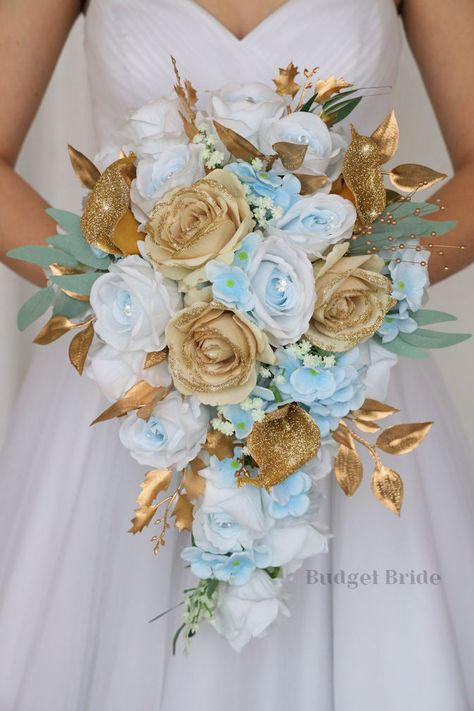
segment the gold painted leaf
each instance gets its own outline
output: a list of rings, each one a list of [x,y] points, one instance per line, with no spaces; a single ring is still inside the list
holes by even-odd
[[[35,338],[33,342],[39,345],[48,345],[75,328],[79,328],[82,326],[86,326],[94,320],[91,318],[83,322],[79,323],[74,322],[63,316],[58,315],[51,318],[40,331]]]
[[[71,163],[74,171],[84,188],[91,190],[94,188],[101,174],[97,167],[83,154],[72,146],[68,144],[68,150]]]
[[[316,192],[327,184],[329,180],[327,176],[322,176],[302,174],[296,174],[295,172],[295,177],[297,177],[301,184],[300,195],[310,195]]]
[[[374,433],[380,430],[380,426],[373,422],[366,420],[357,418],[353,416],[353,420],[357,427],[362,431],[366,433]]]
[[[229,150],[232,155],[245,161],[249,161],[254,158],[264,159],[265,157],[254,145],[231,129],[224,126],[216,121],[212,121],[215,127],[218,135],[225,147]]]
[[[371,489],[375,498],[387,508],[399,516],[403,500],[403,483],[401,478],[398,473],[387,467],[383,466],[380,468],[378,467],[374,470],[371,481]]]
[[[149,525],[153,518],[158,508],[157,504],[152,506],[146,506],[135,509],[133,520],[131,521],[132,525],[128,532],[135,534],[142,531],[145,527]]]
[[[328,100],[332,96],[338,93],[343,89],[352,87],[353,85],[347,82],[342,78],[338,79],[332,74],[327,80],[318,80],[315,85],[316,97],[316,101],[321,104]]]
[[[193,506],[186,494],[180,494],[178,495],[178,499],[172,515],[175,519],[175,527],[181,532],[185,530],[192,531],[193,515]]]
[[[208,431],[206,442],[203,447],[210,455],[214,455],[220,460],[227,458],[232,458],[234,453],[234,446],[232,438],[217,431]]]
[[[352,496],[358,488],[362,480],[363,474],[363,468],[361,460],[356,450],[345,446],[341,445],[336,456],[334,469],[335,473],[336,481],[347,496]]]
[[[199,458],[195,458],[186,468],[183,479],[183,484],[190,499],[196,499],[202,496],[205,489],[206,481],[203,477],[199,475],[199,471],[207,465]]]
[[[159,493],[168,489],[172,478],[172,470],[152,470],[147,473],[144,480],[140,485],[141,490],[137,500],[138,507],[132,520],[132,526],[128,531],[134,534],[141,531],[145,527],[149,525],[159,507],[153,503]]]
[[[381,159],[380,162],[383,164],[387,162],[393,157],[397,150],[399,141],[399,125],[393,110],[376,129],[370,137],[377,143]]]
[[[301,87],[295,80],[296,77],[299,73],[298,68],[291,61],[286,68],[279,68],[279,74],[277,78],[273,79],[273,81],[276,87],[276,93],[282,96],[290,95],[293,99]]]
[[[392,169],[389,175],[394,186],[403,191],[407,192],[411,192],[415,190],[428,188],[440,181],[445,179],[448,175],[436,171],[428,167],[417,164],[402,164]]]
[[[339,444],[348,448],[355,449],[355,444],[350,431],[347,427],[342,424],[339,424],[338,428],[332,432],[332,438]]]
[[[149,352],[146,356],[144,365],[144,369],[148,369],[158,365],[165,361],[168,357],[168,349],[164,348],[163,350],[159,351]]]
[[[53,275],[57,276],[74,275],[83,273],[83,271],[75,268],[54,263],[48,266],[52,274]]]
[[[293,171],[298,169],[302,165],[308,149],[308,144],[299,144],[282,141],[272,145],[272,147],[280,159],[284,167],[288,170]]]
[[[189,142],[192,142],[193,139],[199,132],[195,124],[188,119],[186,117],[181,111],[180,116],[183,124],[184,130]]]
[[[76,369],[80,375],[82,375],[89,350],[94,337],[94,329],[92,321],[86,328],[75,335],[71,341],[69,348],[69,358],[71,363]]]
[[[401,424],[392,426],[383,431],[377,439],[376,446],[388,454],[399,455],[411,452],[419,446],[431,428],[433,422],[424,422],[422,423],[417,423]]]
[[[91,424],[92,425],[125,415],[129,412],[153,405],[154,406],[160,397],[166,396],[168,389],[158,387],[154,387],[147,382],[142,380],[128,390],[124,396],[101,413]]]
[[[399,412],[400,411],[396,408],[373,399],[367,398],[364,402],[361,408],[352,413],[354,417],[371,421],[383,419]]]

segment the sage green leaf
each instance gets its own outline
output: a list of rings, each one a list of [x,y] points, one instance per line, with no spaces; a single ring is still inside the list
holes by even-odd
[[[76,267],[78,263],[75,258],[61,249],[55,247],[51,247],[34,245],[19,247],[9,251],[6,255],[12,258],[35,264],[45,268],[54,263],[70,267]]]
[[[419,359],[427,358],[429,355],[428,351],[422,349],[407,343],[401,340],[400,335],[392,341],[384,343],[380,337],[377,334],[374,338],[382,347],[391,352],[401,356]]]
[[[23,331],[30,325],[45,313],[52,303],[54,296],[54,289],[50,287],[45,287],[34,293],[23,305],[20,309],[17,316],[17,325],[19,330]]]
[[[462,342],[471,337],[471,334],[463,333],[444,333],[422,328],[418,328],[416,331],[410,334],[399,334],[399,338],[405,343],[416,348],[426,348],[431,349],[448,347]]]
[[[426,309],[421,309],[415,312],[410,312],[410,316],[417,322],[418,326],[422,326],[452,321],[457,321],[457,316],[444,312]]]
[[[48,239],[49,244],[62,249],[72,255],[77,261],[86,266],[101,270],[107,270],[111,260],[108,256],[101,257],[97,257],[93,252],[86,240],[80,235],[57,235]]]
[[[332,107],[342,101],[343,102],[351,95],[352,95],[358,91],[358,89],[352,89],[347,91],[336,94],[323,103],[323,110],[325,113],[329,113]]]
[[[333,106],[328,114],[331,119],[332,125],[335,125],[343,120],[355,109],[362,99],[362,97],[356,97],[358,98],[349,99]]]
[[[89,302],[82,301],[72,298],[60,291],[56,295],[53,307],[53,315],[61,315],[71,319],[76,318],[84,314],[90,307]]]
[[[101,272],[87,272],[87,273],[75,275],[71,275],[51,276],[51,281],[61,288],[75,293],[82,296],[88,296],[94,282],[101,276]]]
[[[435,204],[423,202],[403,201],[392,203],[390,203],[385,213],[389,213],[396,219],[401,219],[414,214],[415,210],[419,209],[422,213],[417,217],[423,219],[423,216],[439,211],[439,207]]]
[[[47,208],[46,213],[53,219],[69,234],[82,234],[80,220],[82,219],[77,215],[67,211],[54,208]]]

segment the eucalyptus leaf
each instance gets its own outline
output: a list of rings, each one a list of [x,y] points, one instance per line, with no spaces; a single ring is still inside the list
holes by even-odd
[[[336,94],[323,103],[323,112],[328,113],[334,105],[339,103],[339,102],[343,101],[358,91],[358,89],[352,89],[347,91]]]
[[[426,309],[421,309],[415,312],[410,312],[410,316],[417,322],[418,326],[422,326],[452,321],[457,321],[457,316],[444,312]]]
[[[22,331],[43,315],[51,305],[54,298],[54,289],[50,287],[45,287],[35,292],[23,305],[20,309],[17,316],[17,327]]]
[[[426,359],[429,355],[428,351],[427,351],[404,342],[399,336],[392,341],[383,343],[380,337],[377,335],[373,337],[382,347],[391,352],[403,356],[418,359]]]
[[[417,217],[421,218],[426,215],[439,211],[439,207],[435,204],[423,202],[402,201],[391,203],[385,212],[391,214],[396,219],[403,218],[414,214],[415,210],[419,209],[422,213]]]
[[[72,235],[57,235],[48,239],[49,244],[62,249],[72,255],[77,261],[86,266],[101,270],[107,270],[111,260],[108,256],[100,257],[96,256],[87,242],[81,235]]]
[[[22,246],[9,251],[6,255],[12,258],[35,264],[45,268],[54,263],[70,267],[75,267],[79,264],[74,257],[57,247],[51,247],[34,245],[32,246]]]
[[[51,276],[51,281],[61,288],[75,293],[82,296],[88,296],[94,282],[101,276],[101,272],[87,272],[87,273],[75,275],[71,275]]]
[[[53,307],[53,315],[61,315],[71,319],[77,318],[85,313],[90,307],[89,302],[81,301],[70,297],[63,292],[59,291],[56,295]]]
[[[353,99],[349,99],[343,102],[332,107],[328,115],[331,119],[332,125],[334,125],[340,122],[346,118],[355,109],[362,99],[362,97],[358,97]]]
[[[46,213],[53,219],[69,234],[82,234],[81,227],[81,217],[68,211],[56,209],[57,208],[47,208]]]
[[[399,337],[404,343],[417,348],[426,348],[431,349],[448,347],[462,342],[470,338],[472,334],[460,333],[449,333],[439,332],[427,329],[419,328],[411,334],[400,334]]]

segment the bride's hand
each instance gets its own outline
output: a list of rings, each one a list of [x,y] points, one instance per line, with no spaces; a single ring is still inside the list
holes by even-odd
[[[0,236],[0,259],[24,277],[38,284],[44,284],[44,276],[40,268],[15,260],[10,260],[4,255],[8,250],[26,244],[44,244],[45,238],[55,233],[56,227],[54,221],[45,214],[46,202],[13,171],[21,147],[38,108],[68,34],[80,10],[80,0],[0,0]]]
[[[434,196],[446,204],[446,210],[440,214],[440,219],[453,219],[458,221],[457,228],[443,237],[442,242],[455,246],[464,245],[464,249],[434,249],[429,264],[431,281],[436,282],[474,262],[474,224],[472,200],[474,193],[474,91],[474,54],[472,50],[472,38],[474,34],[474,0],[403,0],[403,18],[408,39],[421,72],[440,125],[455,171],[455,177]]]

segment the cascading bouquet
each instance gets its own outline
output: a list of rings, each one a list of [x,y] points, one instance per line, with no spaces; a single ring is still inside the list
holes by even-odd
[[[174,60],[175,96],[155,101],[134,112],[93,163],[70,146],[71,164],[88,193],[81,217],[54,209],[48,211],[63,230],[43,246],[16,248],[9,256],[44,266],[48,282],[21,309],[18,319],[21,330],[52,307],[52,316],[34,341],[45,345],[74,330],[68,353],[75,368],[95,380],[111,404],[94,422],[121,417],[120,440],[138,462],[151,468],[141,485],[131,531],[136,534],[156,519],[155,552],[163,545],[173,516],[176,529],[192,532],[191,543],[181,554],[198,581],[184,593],[185,613],[180,631],[188,642],[205,618],[238,650],[288,612],[282,591],[283,581],[301,566],[304,559],[327,550],[328,532],[320,521],[321,494],[317,482],[332,470],[345,495],[354,495],[364,475],[357,445],[367,448],[375,463],[370,486],[376,499],[399,515],[404,490],[400,476],[382,463],[380,453],[405,454],[420,444],[432,423],[398,424],[381,431],[378,421],[398,411],[376,399],[384,390],[397,355],[424,357],[429,348],[451,345],[469,336],[433,331],[425,326],[455,318],[447,314],[422,308],[428,284],[427,263],[435,238],[451,229],[455,223],[428,219],[443,206],[411,200],[417,191],[446,177],[424,166],[407,164],[383,171],[398,145],[398,125],[393,112],[367,137],[351,126],[351,136],[339,126],[363,97],[343,79],[315,80],[316,71],[305,70],[302,85],[297,82],[298,70],[292,63],[280,70],[272,88],[263,84],[231,85],[210,93],[206,111],[197,110],[197,93],[190,82],[181,80]],[[375,443],[369,443],[361,433],[378,433]],[[386,189],[383,176],[388,176],[396,190]]]

